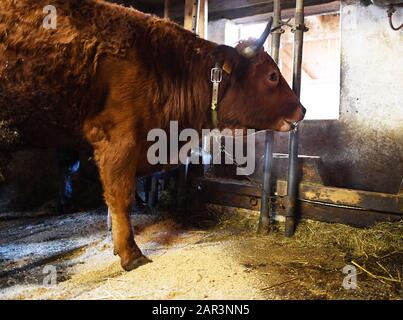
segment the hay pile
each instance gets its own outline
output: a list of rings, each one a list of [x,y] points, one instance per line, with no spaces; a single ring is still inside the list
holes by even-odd
[[[7,148],[11,145],[12,145],[18,142],[18,137],[19,139],[18,133],[15,131],[11,130],[7,122],[0,120],[0,150]]]
[[[271,243],[279,245],[285,248],[299,248],[303,251],[307,248],[319,250],[330,257],[335,252],[344,252],[344,259],[346,264],[354,265],[360,273],[398,292],[402,287],[403,272],[402,268],[403,262],[403,220],[395,222],[382,222],[370,228],[357,228],[346,225],[308,220],[304,220],[299,222],[294,238],[284,238],[284,224],[278,223],[272,226],[272,230],[265,239]],[[225,230],[235,235],[256,235],[259,213],[246,210],[213,206],[209,206],[209,214],[215,216],[218,223],[216,227],[220,230]],[[214,241],[218,240],[213,236]]]
[[[291,244],[294,246],[309,247],[318,247],[335,246],[352,256],[357,257],[380,257],[386,254],[397,252],[403,253],[403,220],[395,222],[382,222],[370,228],[358,228],[346,225],[334,223],[328,223],[310,220],[303,220],[299,222],[294,238],[289,239],[284,237],[284,224],[280,223],[276,223],[269,234],[276,242],[286,245]],[[210,205],[208,209],[210,220],[213,216],[217,222],[216,228],[223,230],[229,230],[236,233],[255,233],[257,228],[259,213],[247,210],[230,208]]]
[[[362,229],[340,224],[332,224],[308,220],[301,223],[296,233],[294,241],[304,246],[311,246],[315,247],[327,245],[335,245],[354,256],[359,257],[367,257],[372,256],[377,257],[385,253],[403,251],[403,220],[394,223],[388,222],[380,223],[370,228],[366,228]]]

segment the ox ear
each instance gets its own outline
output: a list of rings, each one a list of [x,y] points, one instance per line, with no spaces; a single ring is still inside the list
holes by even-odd
[[[243,67],[241,66],[246,66],[248,60],[241,56],[235,48],[229,46],[223,45],[219,45],[216,49],[214,54],[216,61],[221,65],[224,72],[230,75],[242,73]]]

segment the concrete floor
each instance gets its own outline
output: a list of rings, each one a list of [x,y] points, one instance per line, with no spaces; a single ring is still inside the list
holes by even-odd
[[[0,222],[0,299],[211,299],[402,299],[400,287],[383,283],[362,273],[358,275],[359,286],[357,290],[347,290],[342,286],[345,275],[341,271],[351,258],[346,252],[332,245],[326,246],[303,247],[296,245],[290,240],[284,240],[282,235],[258,237],[252,232],[242,232],[227,223],[208,229],[198,229],[186,227],[173,220],[144,215],[134,215],[133,220],[139,246],[153,262],[128,273],[121,270],[118,258],[112,254],[111,236],[107,231],[105,210],[70,215],[12,220]],[[58,273],[53,284],[50,276],[54,270]]]

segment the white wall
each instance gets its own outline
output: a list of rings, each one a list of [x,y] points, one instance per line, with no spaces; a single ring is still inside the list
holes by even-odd
[[[400,129],[403,136],[403,31],[394,31],[389,27],[386,9],[371,5],[367,7],[361,6],[358,1],[350,1],[350,4],[342,3],[342,63],[341,67],[342,73],[342,94],[341,107],[344,120],[350,119],[356,114],[354,121],[380,131],[384,127],[388,129]],[[394,18],[398,25],[403,22],[403,8],[399,8]]]
[[[231,46],[235,46],[239,39],[239,28],[236,24],[229,20],[225,19],[221,19],[213,22],[209,22],[209,31],[208,40],[215,42],[219,44],[225,44]]]

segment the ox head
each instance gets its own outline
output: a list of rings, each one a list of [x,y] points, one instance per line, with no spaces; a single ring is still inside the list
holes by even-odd
[[[306,111],[281,74],[277,65],[271,57],[264,51],[263,46],[271,31],[272,18],[259,39],[240,42],[236,48],[225,46],[217,47],[218,56],[223,66],[224,73],[231,83],[219,107],[219,116],[220,126],[230,128],[253,128],[259,130],[270,129],[285,132],[294,129],[295,125],[304,118]]]

